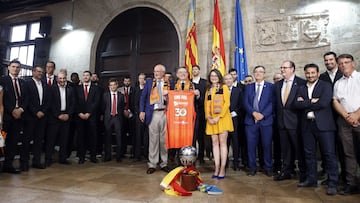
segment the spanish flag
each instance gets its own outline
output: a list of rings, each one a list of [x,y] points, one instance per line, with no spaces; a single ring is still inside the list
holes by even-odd
[[[186,39],[185,58],[185,65],[188,69],[190,78],[192,78],[192,68],[194,65],[198,65],[198,59],[197,42],[196,33],[195,14],[195,7],[194,0],[190,0],[190,7],[188,19],[187,32]]]
[[[223,38],[221,23],[220,15],[219,11],[218,2],[219,1],[215,0],[214,11],[214,17],[213,34],[212,55],[212,69],[216,68],[217,69],[224,75],[226,73],[225,52]]]

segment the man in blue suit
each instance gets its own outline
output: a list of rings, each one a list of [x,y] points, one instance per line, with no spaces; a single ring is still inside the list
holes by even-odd
[[[260,137],[261,139],[264,155],[264,173],[268,176],[273,176],[272,167],[272,135],[273,113],[274,104],[273,89],[273,84],[268,82],[264,81],[265,67],[261,66],[256,66],[253,71],[256,82],[248,85],[245,87],[244,98],[244,106],[246,114],[245,119],[245,129],[248,147],[248,152],[249,166],[250,170],[247,175],[250,176],[255,176],[257,168],[256,161],[256,148],[258,144]]]
[[[296,98],[294,102],[295,107],[301,110],[302,138],[303,137],[306,166],[306,177],[305,181],[298,184],[298,187],[317,187],[317,160],[316,153],[317,141],[319,142],[322,154],[325,161],[325,166],[329,176],[327,194],[330,195],[335,195],[337,192],[336,188],[337,186],[338,176],[337,163],[335,153],[335,135],[334,133],[336,129],[331,107],[332,99],[332,85],[319,79],[320,74],[319,71],[319,67],[315,64],[308,64],[304,66],[305,75],[307,80],[307,84],[300,87],[297,92]]]
[[[154,67],[154,79],[147,79],[146,83],[141,95],[140,100],[140,110],[139,119],[146,124],[149,128],[149,147],[148,160],[149,158],[147,174],[151,174],[155,172],[157,164],[159,163],[159,155],[161,159],[160,167],[163,171],[167,172],[171,171],[167,165],[167,161],[168,155],[166,147],[166,132],[167,118],[165,113],[167,96],[169,90],[173,89],[174,86],[172,82],[165,79],[164,75],[166,70],[164,65],[159,64]]]

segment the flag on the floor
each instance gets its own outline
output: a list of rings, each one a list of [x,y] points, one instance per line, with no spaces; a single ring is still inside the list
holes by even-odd
[[[241,9],[240,4],[240,0],[236,0],[236,4],[235,31],[235,43],[234,60],[235,60],[234,64],[234,68],[237,70],[238,74],[238,81],[240,81],[244,80],[245,76],[248,75],[248,70],[246,56],[244,40],[243,32],[242,19]]]
[[[220,15],[219,11],[218,2],[219,1],[215,0],[214,11],[213,33],[212,54],[212,69],[216,68],[217,69],[224,75],[226,73],[225,52],[223,38],[221,23]]]
[[[187,32],[186,39],[185,58],[185,65],[188,69],[190,78],[192,78],[192,68],[194,65],[198,65],[198,58],[197,43],[196,32],[195,13],[195,7],[194,0],[190,0],[190,7],[188,19]]]

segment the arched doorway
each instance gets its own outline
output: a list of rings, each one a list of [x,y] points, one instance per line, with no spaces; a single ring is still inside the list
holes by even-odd
[[[165,65],[168,71],[172,71],[178,66],[179,60],[179,40],[174,26],[170,20],[162,13],[154,9],[146,7],[136,7],[128,10],[122,13],[115,18],[107,25],[100,38],[97,46],[96,57],[96,67],[95,71],[100,75],[103,84],[106,84],[107,78],[114,77],[121,79],[128,74],[135,83],[138,73],[143,72],[150,76],[154,65],[160,63]]]

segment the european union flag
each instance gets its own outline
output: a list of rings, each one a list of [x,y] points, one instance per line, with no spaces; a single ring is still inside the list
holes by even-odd
[[[238,81],[240,81],[244,80],[245,76],[248,75],[248,70],[246,56],[244,40],[243,31],[242,20],[242,16],[240,6],[240,0],[236,0],[236,5],[235,32],[235,48],[234,57],[235,61],[234,66],[238,73]]]

